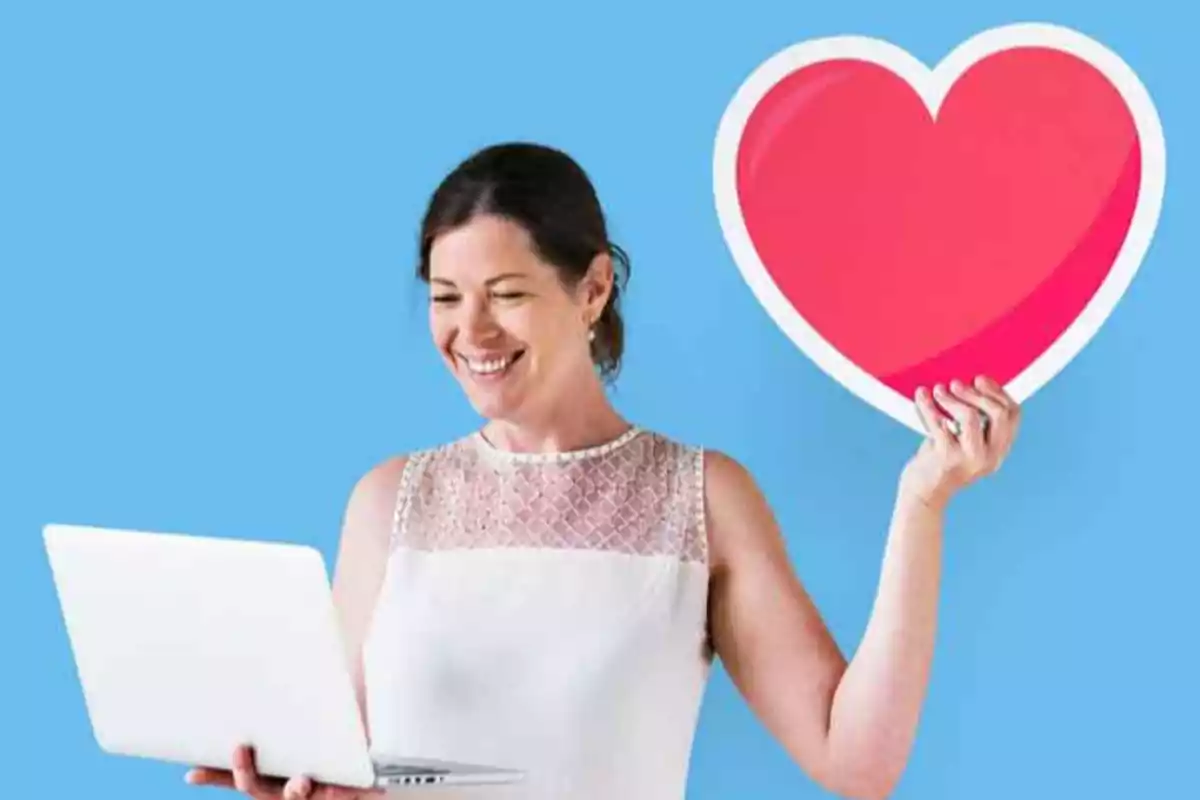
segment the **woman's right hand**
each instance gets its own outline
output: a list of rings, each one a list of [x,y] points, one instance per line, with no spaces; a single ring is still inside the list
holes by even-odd
[[[366,789],[317,783],[306,777],[298,776],[285,781],[261,776],[257,772],[252,749],[246,745],[235,749],[232,771],[209,768],[196,768],[189,771],[186,776],[187,782],[192,785],[221,787],[234,789],[254,800],[362,800],[385,795],[384,791],[378,788]]]

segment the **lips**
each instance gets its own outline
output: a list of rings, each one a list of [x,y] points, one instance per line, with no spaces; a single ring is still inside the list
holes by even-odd
[[[460,353],[456,354],[461,362],[469,372],[475,375],[487,377],[503,374],[522,358],[526,350],[522,349],[505,354],[491,354],[483,356],[470,356]]]

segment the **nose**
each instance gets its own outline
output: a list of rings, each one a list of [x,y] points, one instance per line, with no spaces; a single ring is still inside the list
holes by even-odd
[[[459,322],[459,334],[469,343],[483,343],[496,334],[498,327],[486,302],[479,300],[470,300],[462,304]]]

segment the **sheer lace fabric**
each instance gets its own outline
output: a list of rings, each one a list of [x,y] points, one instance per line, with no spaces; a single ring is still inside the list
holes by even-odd
[[[665,555],[703,564],[707,557],[703,501],[703,455],[700,449],[686,447],[657,434],[634,428],[607,445],[559,454],[513,453],[496,449],[476,433],[445,447],[413,454],[407,463],[397,506],[393,545],[419,550],[444,550],[468,548],[553,548],[613,551],[637,555]]]

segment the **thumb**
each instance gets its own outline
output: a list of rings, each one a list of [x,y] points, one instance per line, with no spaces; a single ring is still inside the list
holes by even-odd
[[[312,796],[313,790],[312,780],[305,776],[297,776],[288,780],[284,786],[282,793],[283,800],[307,800]]]

